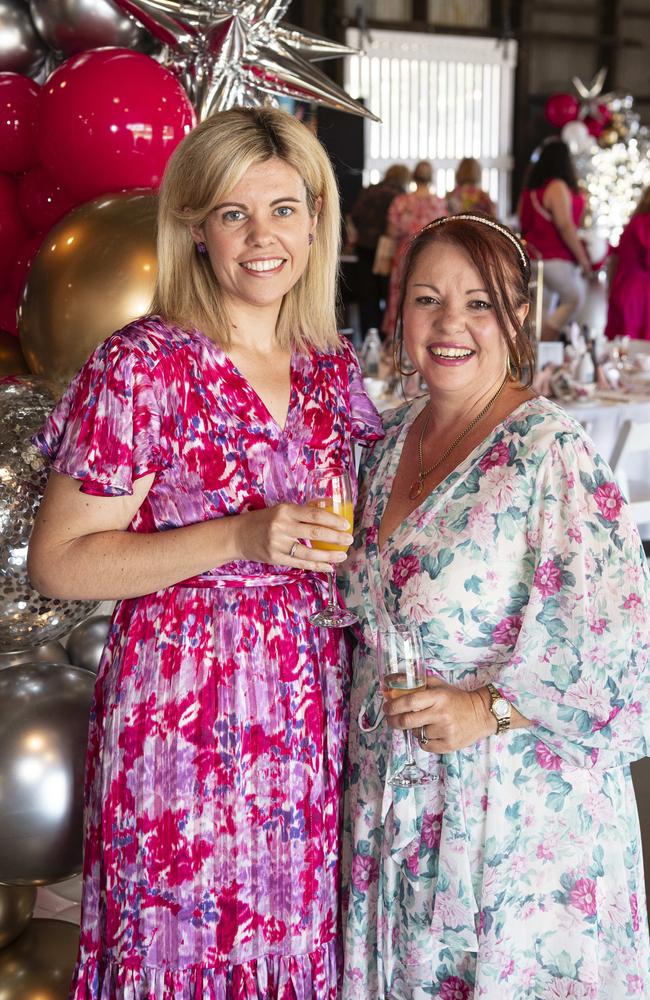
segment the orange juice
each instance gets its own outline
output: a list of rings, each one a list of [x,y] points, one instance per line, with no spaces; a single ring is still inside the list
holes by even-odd
[[[352,532],[354,513],[354,508],[352,502],[345,500],[341,501],[330,498],[309,499],[308,505],[331,512],[346,519],[349,525],[349,531]],[[311,544],[313,548],[328,551],[347,551],[347,546],[343,546],[323,541],[312,540]]]

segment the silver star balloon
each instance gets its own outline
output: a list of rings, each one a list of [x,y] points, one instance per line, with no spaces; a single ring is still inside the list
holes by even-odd
[[[598,105],[608,104],[614,96],[613,92],[601,94],[607,73],[607,67],[601,67],[592,80],[588,88],[578,76],[572,78],[572,82],[582,102],[578,115],[579,121],[589,117],[599,122],[606,117],[600,109]]]
[[[214,112],[234,106],[259,106],[275,102],[278,95],[316,103],[378,120],[371,112],[350,97],[312,63],[317,60],[357,53],[357,50],[279,23],[289,5],[289,0],[136,0],[113,0],[116,6],[139,22],[168,49],[167,64],[180,78],[202,119]]]

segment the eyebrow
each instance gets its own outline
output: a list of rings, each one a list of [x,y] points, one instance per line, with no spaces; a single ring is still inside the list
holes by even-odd
[[[412,287],[422,287],[429,288],[439,293],[439,289],[435,285],[426,283],[414,283]],[[478,292],[482,292],[488,295],[488,290],[484,288],[478,288],[466,290],[465,294],[472,294]]]
[[[216,205],[213,210],[214,211],[227,207],[233,208],[248,209],[247,205],[243,203],[239,203],[232,201],[225,201]],[[271,207],[281,203],[293,203],[300,204],[302,203],[301,199],[290,196],[273,199],[269,204]]]

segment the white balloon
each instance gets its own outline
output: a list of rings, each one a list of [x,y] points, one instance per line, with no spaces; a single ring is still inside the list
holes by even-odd
[[[587,127],[582,121],[574,120],[564,125],[561,131],[561,136],[563,140],[569,147],[571,153],[575,155],[585,151],[592,145],[593,139],[589,132]]]

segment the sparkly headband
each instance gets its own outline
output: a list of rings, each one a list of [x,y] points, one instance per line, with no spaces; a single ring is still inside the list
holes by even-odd
[[[487,226],[497,231],[507,238],[515,247],[518,253],[522,266],[524,277],[528,279],[530,272],[530,261],[521,243],[508,228],[492,220],[482,216],[466,213],[447,216],[440,218],[426,225],[420,232],[424,232],[455,220],[476,222]]]

